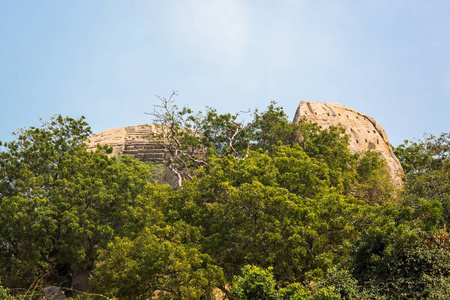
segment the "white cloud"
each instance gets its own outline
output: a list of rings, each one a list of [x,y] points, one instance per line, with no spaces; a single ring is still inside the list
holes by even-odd
[[[237,63],[242,59],[247,46],[250,40],[250,31],[249,17],[245,6],[242,1],[232,0],[187,0],[172,6],[169,26],[171,34],[175,39],[174,46],[181,48],[176,51],[187,51],[198,58],[203,59],[211,56],[215,59],[225,60],[228,63]]]

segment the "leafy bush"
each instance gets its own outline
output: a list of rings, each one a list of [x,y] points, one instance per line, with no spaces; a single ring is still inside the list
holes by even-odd
[[[19,131],[17,140],[5,144],[5,151],[0,152],[0,269],[3,273],[3,283],[9,287],[29,287],[37,276],[43,276],[45,282],[70,285],[71,277],[78,273],[85,273],[92,270],[100,247],[104,247],[117,236],[131,235],[142,226],[142,221],[148,219],[157,220],[159,215],[149,203],[152,198],[148,180],[152,175],[146,166],[130,158],[117,159],[108,157],[102,151],[88,152],[84,143],[90,132],[89,128],[83,118],[78,120],[56,116],[38,128],[30,128]]]
[[[0,299],[5,300],[13,300],[13,298],[10,294],[8,290],[9,289],[4,288],[1,284],[1,280],[0,283]]]
[[[262,299],[266,300],[273,299],[277,299],[277,293],[275,289],[276,283],[271,272],[271,269],[263,269],[256,266],[247,265],[242,268],[242,276],[236,276],[233,281],[231,292],[233,296],[243,300],[255,300]]]
[[[158,294],[158,299],[208,299],[212,298],[214,288],[223,284],[223,274],[220,268],[216,266],[209,256],[201,252],[193,246],[183,242],[189,235],[186,224],[180,224],[176,226],[168,226],[161,228],[154,227],[143,230],[138,237],[132,240],[128,238],[117,238],[104,250],[100,252],[99,263],[95,271],[95,276],[91,283],[96,291],[120,298],[147,299]]]

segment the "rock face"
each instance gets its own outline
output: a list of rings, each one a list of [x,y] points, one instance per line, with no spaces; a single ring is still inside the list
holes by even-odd
[[[317,123],[324,128],[340,124],[346,131],[350,138],[350,143],[349,148],[352,153],[361,152],[373,147],[376,150],[381,152],[381,156],[386,160],[388,170],[396,185],[401,186],[402,182],[401,178],[404,173],[399,161],[394,154],[386,133],[378,122],[372,118],[349,107],[343,105],[324,102],[316,102],[302,101],[299,105],[294,118],[294,122],[298,122],[301,118],[305,117],[309,120]],[[106,130],[93,135],[89,139],[88,150],[95,150],[98,144],[103,145],[107,144],[113,148],[113,155],[123,154],[132,156],[141,161],[149,161],[160,162],[169,155],[165,150],[161,140],[156,137],[160,132],[158,125],[139,125]],[[174,186],[176,185],[176,178],[165,169],[162,180]]]
[[[157,136],[160,132],[157,125],[138,125],[112,129],[109,129],[93,135],[89,138],[88,150],[95,150],[98,144],[111,146],[113,149],[112,155],[116,155],[120,153],[134,157],[139,160],[144,161],[162,161],[167,154],[161,140],[157,140]]]
[[[57,287],[55,286],[44,287],[43,292],[46,300],[65,300],[66,298],[65,294]]]
[[[153,125],[140,125],[111,129],[106,130],[95,134],[89,138],[88,147],[89,152],[97,149],[97,145],[107,145],[113,148],[113,153],[109,156],[114,156],[121,154],[131,156],[141,161],[161,162],[169,155],[158,136],[161,132],[157,125],[151,124]],[[160,181],[168,183],[175,188],[177,180],[176,177],[162,166],[155,171],[155,177]]]
[[[353,153],[360,152],[373,148],[381,153],[382,158],[386,160],[389,173],[397,186],[402,184],[401,178],[404,174],[400,163],[393,152],[392,147],[389,141],[386,133],[378,122],[374,119],[349,107],[343,105],[316,101],[312,102],[308,101],[301,101],[298,107],[294,118],[294,122],[298,122],[303,117],[318,124],[323,128],[340,125],[345,129],[350,138],[349,150]]]

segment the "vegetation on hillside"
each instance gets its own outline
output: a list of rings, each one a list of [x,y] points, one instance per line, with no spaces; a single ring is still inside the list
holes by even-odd
[[[213,108],[202,114],[172,106],[172,99],[162,99],[161,108],[152,114],[164,129],[162,135],[172,156],[163,164],[179,178],[178,189],[154,181],[151,166],[127,157],[107,157],[108,147],[100,147],[94,152],[87,152],[84,142],[91,133],[85,120],[56,116],[41,126],[20,130],[15,141],[3,144],[4,150],[0,154],[0,299],[41,299],[43,286],[58,285],[69,296],[89,295],[93,299],[148,299],[155,296],[159,299],[213,299],[219,294],[230,299],[450,299],[450,240],[447,225],[450,215],[450,134],[444,132],[440,137],[426,136],[424,141],[407,142],[394,149],[405,170],[405,188],[395,190],[379,154],[372,150],[359,154],[351,154],[348,149],[348,139],[342,128],[332,127],[325,130],[305,120],[292,125],[282,109],[273,103],[263,112],[255,111],[247,123],[241,121],[242,114],[220,114]]]

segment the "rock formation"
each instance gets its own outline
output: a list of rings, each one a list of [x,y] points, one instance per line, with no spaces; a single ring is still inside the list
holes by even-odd
[[[163,142],[158,136],[161,132],[158,126],[153,124],[151,125],[140,125],[111,129],[106,130],[95,134],[89,138],[88,147],[89,152],[97,149],[97,145],[109,145],[113,150],[110,156],[114,156],[121,154],[131,156],[141,161],[162,162],[169,155],[167,149],[166,151]],[[176,177],[164,168],[158,168],[154,177],[158,177],[162,181],[167,183],[174,187],[176,186]]]
[[[113,149],[112,155],[116,155],[120,153],[134,157],[139,160],[144,161],[162,161],[167,154],[161,140],[157,137],[160,132],[157,125],[138,125],[112,129],[109,129],[93,135],[89,138],[88,150],[95,150],[98,144],[111,146]]]
[[[50,287],[45,287],[43,290],[43,292],[45,299],[50,300],[65,300],[66,298],[65,294],[62,291],[59,287],[55,286],[48,286]]]
[[[400,186],[402,183],[403,170],[398,160],[394,154],[386,133],[378,122],[372,118],[349,107],[343,105],[324,102],[316,102],[302,101],[299,105],[294,118],[294,122],[298,122],[301,118],[305,117],[309,120],[319,124],[322,128],[326,128],[340,124],[346,131],[350,138],[350,143],[349,148],[352,153],[360,152],[372,148],[381,152],[381,156],[386,160],[388,170],[396,185]],[[161,132],[157,125],[139,125],[106,130],[91,136],[88,145],[88,150],[95,150],[98,144],[103,145],[107,144],[113,148],[112,155],[123,154],[132,156],[141,161],[147,161],[162,162],[169,154],[165,149],[162,140],[157,137]],[[174,186],[176,178],[166,170],[162,172],[163,180]]]
[[[392,147],[389,141],[386,133],[378,122],[374,119],[349,107],[343,105],[316,101],[312,102],[308,101],[301,101],[298,107],[294,118],[294,122],[298,122],[303,117],[318,124],[323,128],[340,125],[345,129],[350,138],[349,150],[353,153],[360,152],[373,148],[381,153],[382,158],[386,160],[387,164],[387,168],[396,185],[400,186],[402,181],[401,178],[404,174],[400,163],[393,152]]]

